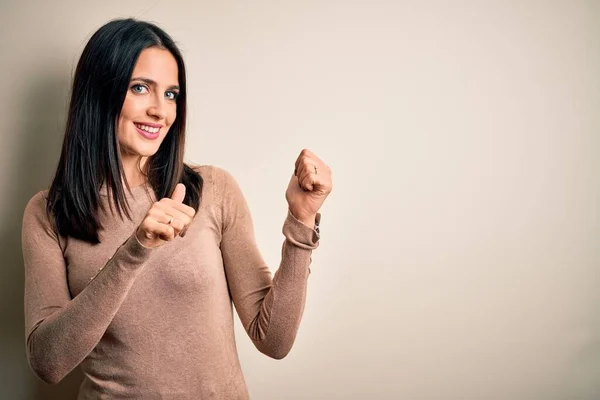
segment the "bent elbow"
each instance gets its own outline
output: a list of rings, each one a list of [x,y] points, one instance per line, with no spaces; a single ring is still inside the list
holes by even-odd
[[[254,319],[247,329],[248,334],[256,347],[260,352],[269,357],[278,360],[285,358],[291,350],[296,338],[296,331],[294,330],[269,327],[269,320],[264,318],[265,312],[254,318]]]
[[[60,368],[48,358],[48,354],[44,354],[43,350],[40,349],[36,350],[30,341],[27,347],[27,357],[29,366],[34,375],[45,383],[54,385],[60,382],[64,378],[66,374],[62,373]]]
[[[284,358],[288,355],[291,350],[292,346],[291,345],[285,345],[281,343],[274,343],[262,342],[256,345],[259,351],[267,356],[276,360],[280,360]]]
[[[289,354],[289,350],[285,350],[287,351],[276,351],[269,354],[270,357],[276,360],[280,360],[284,358]]]
[[[29,363],[31,369],[35,376],[44,382],[48,384],[54,385],[59,383],[65,376],[56,371],[56,369],[48,366],[44,364],[30,358]]]

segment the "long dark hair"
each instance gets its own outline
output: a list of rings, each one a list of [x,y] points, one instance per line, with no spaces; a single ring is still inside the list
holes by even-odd
[[[123,219],[123,213],[131,220],[130,211],[122,181],[130,188],[124,177],[117,135],[117,123],[127,92],[135,64],[141,52],[146,48],[155,46],[168,50],[177,61],[180,90],[176,105],[177,115],[158,151],[147,160],[144,171],[157,199],[170,196],[178,182],[186,185],[186,194],[184,203],[198,210],[201,199],[203,180],[199,173],[183,162],[185,141],[186,109],[186,75],[182,55],[169,35],[154,24],[133,19],[121,19],[108,22],[94,33],[85,47],[78,63],[75,73],[63,146],[57,170],[48,194],[47,211],[53,215],[59,235],[73,237],[92,243],[100,243],[98,230],[103,228],[99,219],[99,209],[105,208],[100,200],[100,188],[106,184],[110,208],[114,214],[113,203],[120,218]]]

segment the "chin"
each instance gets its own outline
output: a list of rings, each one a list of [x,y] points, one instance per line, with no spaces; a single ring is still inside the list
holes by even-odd
[[[140,156],[145,157],[149,157],[154,155],[158,152],[159,148],[159,146],[154,146],[150,147],[145,147],[137,149],[138,150],[137,152]]]
[[[148,157],[152,156],[158,152],[161,143],[137,143],[132,146],[126,146],[130,149],[127,152],[128,154],[133,155],[140,157]]]
[[[152,156],[157,153],[160,147],[166,136],[159,137],[153,140],[146,139],[140,136],[137,131],[134,130],[130,132],[129,131],[126,139],[120,143],[122,148],[127,150],[128,154],[137,156],[142,157],[148,157]]]

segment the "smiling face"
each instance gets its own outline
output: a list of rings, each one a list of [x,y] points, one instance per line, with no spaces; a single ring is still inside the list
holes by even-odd
[[[141,156],[143,165],[147,157],[156,153],[176,118],[177,110],[176,100],[179,93],[178,70],[177,62],[171,53],[167,50],[156,47],[150,47],[141,52],[133,71],[125,99],[118,122],[118,139],[121,151],[122,162],[127,165],[132,160],[137,161]]]

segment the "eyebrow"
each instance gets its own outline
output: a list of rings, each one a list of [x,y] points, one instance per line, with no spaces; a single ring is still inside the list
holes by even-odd
[[[151,79],[142,77],[135,77],[130,80],[135,81],[141,81],[147,83],[147,84],[156,86],[157,84],[156,82]],[[176,85],[172,85],[167,88],[170,90],[180,90],[180,86]]]

